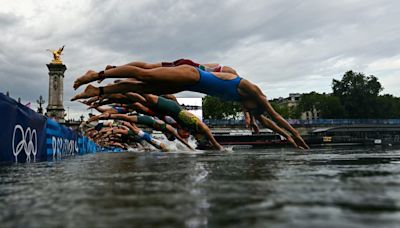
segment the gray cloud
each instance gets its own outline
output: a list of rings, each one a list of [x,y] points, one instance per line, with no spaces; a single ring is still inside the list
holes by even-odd
[[[4,13],[0,12],[0,26],[3,30],[4,29],[14,26],[20,22],[21,20],[21,18],[16,15],[12,13]]]
[[[51,60],[51,54],[44,49],[67,45],[62,59],[68,68],[65,77],[65,99],[74,95],[72,84],[74,79],[89,69],[100,70],[107,64],[121,64],[135,60],[140,60],[153,62],[184,57],[194,59],[200,62],[218,62],[235,67],[241,75],[257,83],[270,98],[287,95],[291,92],[330,92],[331,81],[350,69],[377,76],[385,88],[384,92],[400,96],[398,89],[400,82],[394,78],[400,72],[399,37],[400,2],[392,1],[375,1],[345,0],[332,2],[311,0],[307,1],[283,1],[279,0],[263,1],[250,0],[245,2],[236,0],[219,1],[203,0],[185,1],[181,0],[103,1],[39,1],[24,1],[24,5],[18,5],[11,0],[0,9],[0,28],[4,31],[0,39],[0,91],[9,90],[13,96],[22,98],[27,101],[37,97],[41,94],[47,98],[47,69],[45,65]],[[85,109],[78,103],[65,102],[71,113],[79,113]],[[180,96],[198,96],[198,94],[184,92]]]

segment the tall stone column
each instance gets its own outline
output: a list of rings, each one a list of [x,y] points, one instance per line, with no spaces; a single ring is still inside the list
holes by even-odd
[[[48,98],[47,115],[50,117],[55,119],[60,122],[64,122],[65,113],[64,115],[65,110],[63,104],[63,85],[64,73],[67,69],[65,65],[61,63],[51,63],[47,65],[49,72],[49,87]]]

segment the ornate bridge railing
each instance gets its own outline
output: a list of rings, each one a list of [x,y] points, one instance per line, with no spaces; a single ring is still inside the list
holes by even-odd
[[[294,119],[290,119],[286,120],[292,125],[299,126],[319,126],[354,125],[361,125],[359,124],[366,125],[400,125],[400,119],[322,119],[306,120]],[[238,120],[230,119],[232,120],[207,119],[203,119],[204,123],[211,127],[237,127],[244,126],[244,120]]]

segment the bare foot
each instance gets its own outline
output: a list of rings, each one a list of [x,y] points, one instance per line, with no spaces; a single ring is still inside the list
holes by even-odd
[[[98,118],[99,120],[98,116],[94,116],[90,117],[87,121],[89,123],[97,120]]]
[[[96,97],[93,97],[89,99],[88,99],[85,101],[87,105],[92,106],[90,105],[96,104],[94,103],[100,99],[100,97],[98,96],[94,96]]]
[[[82,101],[77,101],[83,104],[88,105],[87,101],[85,100],[80,100]]]
[[[73,87],[75,90],[81,86],[81,85],[89,83],[98,79],[98,73],[92,70],[90,70],[86,72],[86,74],[78,78],[74,81],[74,83]]]
[[[105,68],[105,70],[109,70],[110,69],[115,68],[115,66],[109,65],[108,64]],[[97,83],[101,83],[104,79],[100,79],[96,81],[99,82]]]
[[[105,112],[97,116],[99,119],[109,119],[111,115],[111,113],[107,112]]]
[[[98,96],[99,92],[99,89],[89,84],[82,93],[80,93],[74,96],[71,100],[72,101],[79,99],[88,98],[96,96]]]
[[[110,69],[115,68],[115,66],[109,65],[107,65],[105,69],[106,70]]]
[[[88,105],[88,106],[87,110],[94,109],[96,109],[98,106],[95,104],[92,104]]]

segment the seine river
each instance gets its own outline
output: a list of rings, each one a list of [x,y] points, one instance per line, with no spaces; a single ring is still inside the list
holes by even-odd
[[[149,153],[100,153],[74,157],[53,162],[22,164],[0,165],[0,227],[155,227],[332,227],[400,227],[400,150],[393,148],[369,147],[342,147],[312,149],[306,152],[289,149],[243,149],[228,153],[219,153],[215,152],[191,154],[177,153],[165,154],[157,152]]]

